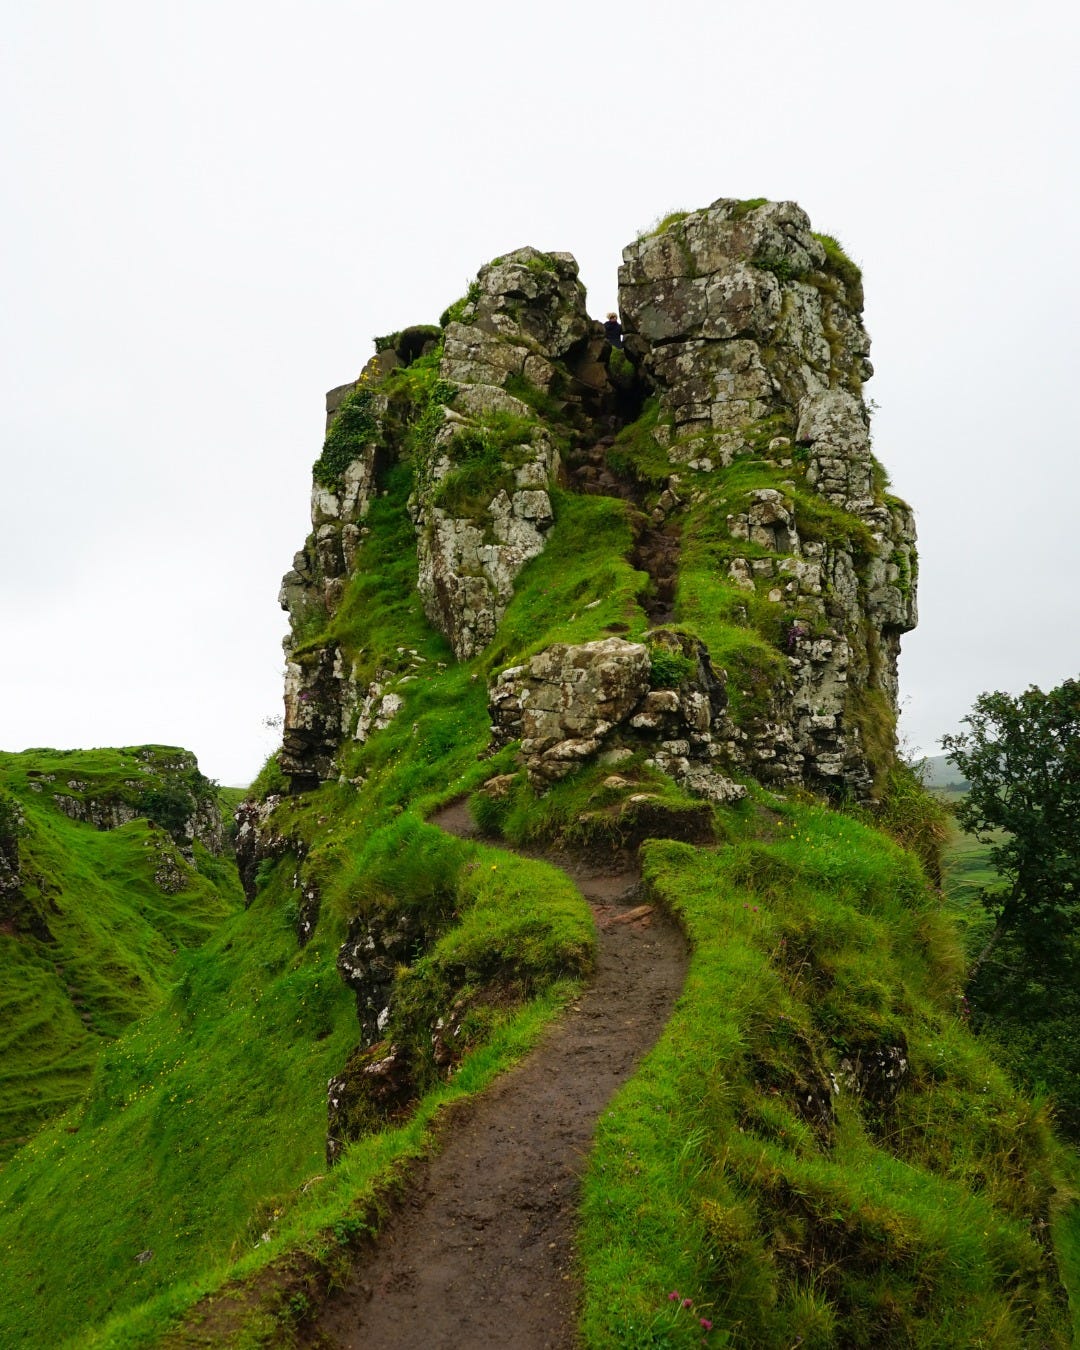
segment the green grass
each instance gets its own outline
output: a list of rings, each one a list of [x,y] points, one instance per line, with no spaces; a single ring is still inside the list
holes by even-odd
[[[579,496],[553,490],[552,494],[556,523],[543,553],[526,565],[516,581],[515,594],[493,642],[481,659],[481,669],[491,673],[518,662],[556,642],[581,643],[616,634],[636,641],[646,629],[646,619],[636,600],[648,579],[625,561],[632,548],[632,532],[625,504],[612,498]]]
[[[262,870],[262,883],[250,907],[227,917],[199,951],[177,953],[166,1003],[142,1017],[102,1056],[88,1098],[19,1151],[0,1176],[0,1344],[58,1344],[102,1323],[114,1328],[101,1344],[149,1344],[194,1297],[302,1242],[318,1245],[311,1224],[344,1220],[420,1146],[434,1106],[511,1061],[592,961],[588,910],[563,879],[537,863],[501,859],[464,872],[478,852],[421,824],[424,811],[509,766],[509,759],[477,760],[489,737],[485,681],[451,660],[445,642],[427,623],[417,598],[414,538],[403,506],[413,480],[408,464],[392,468],[369,516],[370,531],[332,632],[361,671],[415,675],[398,686],[406,705],[388,727],[343,755],[347,781],[280,803],[274,825],[298,850]],[[425,934],[420,967],[402,970],[392,1026],[412,1054],[417,1092],[425,1092],[415,1125],[354,1144],[367,1160],[353,1173],[350,1150],[328,1186],[303,1187],[325,1173],[326,1081],[343,1069],[357,1040],[355,1000],[334,965],[351,917],[390,904],[415,914]],[[620,557],[630,542],[624,511],[615,502],[565,500],[560,506],[551,547],[524,578],[501,645],[507,661],[556,634],[583,639],[599,635],[610,618],[644,623],[633,602],[640,578]],[[461,1069],[449,1089],[419,1051],[441,998],[471,989],[464,1043],[490,1058],[484,1071]],[[296,949],[298,851],[304,885],[320,888],[320,918],[309,946]],[[542,609],[547,617],[547,638],[534,617]],[[155,1253],[144,1265],[133,1260],[144,1249]]]
[[[582,846],[596,843],[605,848],[641,838],[643,822],[661,813],[669,829],[677,833],[681,821],[691,833],[701,834],[704,805],[684,792],[674,781],[646,764],[644,752],[619,763],[616,775],[617,785],[609,785],[612,767],[597,763],[585,766],[540,795],[521,772],[503,794],[493,798],[480,791],[471,798],[470,809],[484,831],[520,847],[552,842]]]
[[[690,212],[686,210],[674,210],[658,218],[648,227],[637,234],[639,241],[656,237],[665,234],[686,219]]]
[[[587,1172],[581,1249],[586,1291],[583,1337],[589,1347],[697,1345],[703,1316],[715,1324],[707,1343],[747,1346],[1067,1344],[1051,1268],[1029,1231],[1030,1216],[1048,1212],[1051,1189],[1045,1115],[1016,1095],[955,1015],[959,953],[915,862],[880,835],[823,809],[787,805],[744,810],[742,838],[715,854],[672,843],[652,843],[645,852],[648,883],[684,924],[694,950],[684,995],[660,1043],[604,1115]],[[912,1071],[893,1104],[827,1085],[845,1059],[887,1044],[904,1044]]]
[[[153,770],[140,781],[166,781],[165,762],[181,763],[180,776],[191,771],[183,752],[157,747],[139,759],[139,750],[73,752],[37,751],[0,755],[0,773],[20,805],[24,820],[19,839],[21,895],[13,899],[0,934],[0,959],[4,972],[0,1008],[0,1158],[6,1157],[42,1125],[78,1101],[87,1089],[102,1051],[129,1025],[163,1005],[185,955],[199,948],[242,901],[234,868],[197,846],[195,869],[182,858],[168,835],[141,819],[104,833],[64,816],[52,801],[54,791],[81,792],[68,787],[69,779],[87,785],[85,795],[120,800],[136,763]],[[154,876],[164,861],[182,881],[182,889],[164,891]]]
[[[551,644],[647,632],[626,504],[556,491],[547,548],[523,569],[494,643],[472,663],[460,665],[422,612],[409,496],[430,487],[431,454],[445,399],[436,353],[386,377],[381,435],[399,458],[381,471],[355,568],[336,614],[312,613],[295,659],[336,643],[360,687],[376,678],[404,701],[388,727],[340,751],[341,780],[278,803],[271,824],[283,854],[262,864],[253,902],[242,908],[228,863],[197,849],[182,892],[166,896],[152,878],[167,837],[140,821],[103,835],[58,815],[48,797],[72,778],[118,794],[168,786],[168,748],[133,751],[93,751],[82,769],[60,752],[32,752],[57,778],[34,780],[19,756],[0,763],[27,815],[20,844],[36,888],[3,918],[3,1086],[22,1147],[0,1166],[0,1345],[135,1348],[190,1334],[212,1344],[287,1343],[309,1291],[343,1276],[355,1240],[371,1232],[444,1113],[526,1052],[593,966],[595,938],[583,899],[552,867],[442,834],[424,820],[435,807],[468,792],[480,823],[515,843],[636,841],[659,816],[687,837],[723,840],[715,849],[654,840],[643,849],[648,886],[684,927],[694,952],[687,986],[661,1041],[602,1117],[587,1171],[581,1244],[585,1346],[657,1347],[705,1344],[743,1346],[1062,1346],[1067,1322],[1052,1264],[1036,1238],[1051,1224],[1063,1279],[1075,1290],[1080,1264],[1076,1179],[1048,1134],[1049,1107],[1014,1090],[964,1020],[962,935],[915,859],[865,820],[756,791],[736,810],[713,811],[634,756],[617,769],[592,764],[540,798],[519,773],[501,798],[481,791],[486,779],[518,770],[512,746],[489,757],[489,680]],[[733,586],[727,564],[765,551],[730,537],[725,518],[786,477],[801,534],[865,561],[873,547],[863,524],[807,492],[799,463],[781,471],[768,442],[791,427],[771,418],[747,430],[748,453],[710,476],[680,470],[685,499],[677,614],[726,672],[735,720],[763,714],[786,670],[784,624],[799,612]],[[403,1117],[363,1089],[356,999],[336,969],[341,942],[387,920],[409,934],[407,949],[387,965],[387,1036],[408,1069]],[[480,501],[535,422],[498,418],[461,438],[443,499],[458,508]],[[894,770],[874,820],[935,866],[932,810]],[[651,406],[612,451],[618,467],[654,493],[671,471]],[[351,1088],[340,1164],[325,1167],[326,1080],[344,1073]],[[374,431],[361,398],[329,439],[328,482]],[[895,1052],[908,1068],[895,1100],[870,1070]],[[262,798],[286,786],[272,758],[254,785]],[[439,1020],[457,1031],[450,1065],[432,1046]],[[300,906],[319,914],[310,943],[297,947]],[[822,283],[838,294],[845,261],[833,251]],[[677,662],[654,644],[655,678],[673,680]],[[892,739],[879,707],[860,709],[880,742]],[[685,249],[679,212],[662,223]],[[529,394],[541,419],[561,413]]]
[[[5,1288],[0,1314],[0,1344],[52,1344],[152,1298],[175,1310],[178,1284],[190,1290],[225,1277],[232,1264],[259,1245],[259,1260],[281,1249],[259,1239],[288,1214],[314,1212],[301,1187],[324,1173],[325,1081],[342,1068],[357,1037],[354,998],[338,977],[333,961],[346,929],[343,914],[385,901],[424,907],[439,936],[418,967],[402,974],[394,1032],[415,1049],[448,999],[471,987],[478,991],[462,1040],[466,1047],[509,1035],[502,1063],[537,1017],[531,1011],[518,1026],[512,1013],[524,1000],[541,997],[549,1014],[592,960],[591,923],[585,905],[562,876],[541,864],[501,856],[492,864],[480,846],[460,844],[418,821],[398,817],[383,837],[353,793],[354,816],[340,810],[346,794],[327,788],[312,798],[284,803],[282,826],[313,839],[309,876],[321,876],[346,852],[366,856],[367,866],[333,869],[315,938],[298,952],[291,913],[295,858],[277,863],[249,909],[227,920],[205,946],[177,963],[179,980],[165,1006],[142,1019],[103,1054],[86,1103],[22,1148],[0,1177],[0,1238]],[[364,1155],[378,1160],[363,1174],[370,1182],[416,1146],[419,1127],[393,1133],[394,1147],[363,1142]],[[436,1092],[421,1110],[421,1124],[447,1092],[432,1065],[417,1065],[418,1089]],[[335,1175],[328,1210],[340,1216],[363,1197]],[[433,876],[449,868],[450,897],[432,902]],[[429,769],[432,784],[446,785],[445,762]],[[298,1216],[281,1229],[295,1234],[309,1222]],[[416,855],[424,834],[433,842],[419,864]],[[155,1258],[139,1266],[133,1257],[148,1248]],[[330,830],[318,828],[318,816],[335,820]]]

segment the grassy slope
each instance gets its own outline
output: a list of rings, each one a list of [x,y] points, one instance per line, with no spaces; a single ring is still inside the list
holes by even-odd
[[[19,843],[24,897],[0,932],[0,960],[4,974],[0,1006],[0,1159],[44,1122],[64,1110],[85,1092],[102,1049],[134,1020],[153,1011],[166,998],[180,953],[197,948],[241,899],[233,867],[220,864],[198,849],[203,875],[185,863],[166,834],[140,819],[108,833],[68,819],[53,805],[49,783],[38,793],[29,786],[44,774],[59,773],[56,788],[66,791],[66,779],[108,785],[132,772],[135,751],[33,752],[0,755],[0,780],[18,802],[25,818]],[[166,860],[184,876],[184,889],[167,895],[154,879],[155,870]],[[33,935],[44,922],[52,941]],[[159,747],[162,761],[177,752]]]
[[[819,808],[786,804],[771,823],[747,811],[729,847],[713,854],[663,842],[648,846],[645,865],[652,888],[682,918],[695,950],[685,995],[661,1042],[603,1120],[586,1182],[583,1259],[587,1280],[585,1342],[593,1347],[698,1345],[704,1317],[715,1325],[706,1343],[746,1346],[833,1345],[1018,1346],[1067,1343],[1062,1309],[1052,1296],[1053,1266],[1032,1235],[1032,1220],[1048,1217],[1054,1187],[1046,1113],[1017,1095],[955,1014],[961,962],[950,928],[912,859],[875,832]],[[841,1059],[877,1044],[905,1044],[911,1074],[891,1106],[846,1090]],[[822,1077],[832,1072],[841,1083],[833,1120],[797,1103],[821,1096]]]
[[[103,1059],[86,1109],[43,1132],[0,1174],[0,1344],[123,1347],[151,1345],[198,1296],[299,1252],[331,1268],[403,1161],[424,1148],[427,1123],[446,1100],[476,1088],[528,1046],[591,958],[586,911],[551,870],[447,840],[422,823],[430,807],[510,766],[508,755],[477,761],[487,742],[486,674],[554,641],[595,639],[616,622],[637,636],[645,623],[634,599],[644,580],[623,561],[630,539],[622,507],[597,498],[560,497],[549,549],[526,568],[494,646],[473,668],[453,665],[416,599],[414,538],[404,510],[411,475],[401,466],[390,472],[345,600],[328,634],[371,671],[400,668],[405,707],[386,730],[344,753],[343,770],[359,786],[333,785],[280,806],[275,824],[307,850],[266,869],[252,908],[231,917],[199,951],[183,955],[183,975],[164,1006],[127,1031]],[[1042,1115],[1010,1090],[955,1016],[960,966],[956,939],[910,858],[868,827],[819,809],[767,801],[721,817],[731,846],[715,853],[656,843],[646,851],[651,885],[682,918],[696,950],[688,989],[662,1042],[604,1117],[588,1183],[582,1251],[588,1345],[673,1346],[701,1341],[700,1316],[716,1322],[707,1344],[997,1344],[1061,1343],[1062,1314],[1025,1220],[1047,1211],[1052,1160]],[[410,1123],[391,1123],[353,1144],[332,1174],[324,1176],[325,1084],[356,1041],[355,1007],[333,964],[351,914],[391,905],[421,916],[434,938],[420,964],[401,974],[392,1035],[415,1047],[449,989],[482,983],[493,952],[536,1000],[502,1016],[480,1007],[472,1029],[476,1051],[448,1084],[421,1062],[424,1097]],[[832,1120],[826,1076],[845,1052],[906,1042],[912,1077],[893,1108],[876,1108],[842,1091]],[[560,828],[607,801],[587,776],[554,792],[541,810],[522,792],[506,804],[505,827],[520,838]],[[726,611],[709,607],[718,561],[703,547],[690,553],[680,603],[754,668],[761,636],[718,621]],[[282,1296],[248,1317],[246,1344],[288,1339],[295,1307]],[[321,887],[321,917],[311,944],[296,950],[296,879]],[[816,1126],[793,1107],[808,1094],[820,1104]],[[394,660],[400,647],[424,656],[423,668]],[[527,972],[515,965],[525,944],[537,955]],[[1066,1256],[1071,1220],[1056,1219]]]
[[[427,981],[415,980],[396,1031],[406,1039],[431,1011],[427,991],[467,979],[495,951],[539,953],[522,986],[540,1002],[506,1018],[477,1016],[476,1043],[493,1035],[495,1048],[454,1090],[478,1085],[530,1043],[569,991],[564,977],[587,968],[592,941],[587,909],[552,870],[526,861],[469,871],[476,852],[421,824],[431,806],[499,771],[500,761],[477,762],[488,733],[485,685],[469,668],[447,664],[445,643],[427,627],[416,597],[415,552],[403,507],[412,483],[399,468],[368,517],[371,529],[333,635],[346,645],[365,643],[374,665],[392,664],[398,645],[428,656],[428,669],[401,687],[407,706],[385,731],[349,751],[346,771],[365,786],[333,785],[279,807],[278,828],[305,842],[304,879],[322,887],[322,912],[313,941],[298,953],[294,934],[296,857],[288,856],[269,872],[251,908],[230,918],[198,953],[190,954],[168,1005],[134,1027],[104,1056],[85,1109],[37,1136],[0,1174],[0,1345],[81,1344],[92,1326],[107,1323],[97,1344],[152,1344],[177,1310],[234,1273],[257,1270],[291,1243],[323,1251],[330,1219],[347,1225],[401,1158],[421,1147],[421,1125],[381,1133],[356,1147],[326,1183],[309,1184],[324,1173],[325,1082],[341,1069],[357,1038],[354,999],[337,974],[334,960],[352,913],[389,903],[416,908],[438,928],[456,908],[467,920],[425,957]],[[599,636],[611,616],[632,617],[640,578],[619,556],[630,544],[623,509],[610,501],[560,499],[558,542],[527,568],[504,626],[504,651]],[[450,1089],[433,1079],[420,1124]],[[522,888],[545,901],[530,914],[522,907]],[[142,1265],[133,1258],[147,1249],[155,1255]]]

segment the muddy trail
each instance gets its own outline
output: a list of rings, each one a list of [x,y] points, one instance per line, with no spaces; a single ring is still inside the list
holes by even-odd
[[[634,547],[629,559],[633,566],[649,575],[651,582],[650,592],[638,598],[653,627],[673,622],[680,547],[679,527],[660,512],[647,513],[645,507],[643,486],[629,476],[618,472],[609,461],[608,453],[616,441],[614,436],[606,436],[587,447],[571,452],[567,459],[568,479],[573,490],[588,495],[612,496],[628,502],[633,506]]]
[[[588,900],[598,929],[597,969],[592,981],[527,1059],[478,1098],[456,1109],[439,1153],[419,1168],[408,1195],[343,1288],[326,1302],[306,1342],[323,1350],[514,1347],[519,1350],[573,1347],[579,1296],[573,1261],[580,1175],[601,1110],[657,1038],[682,987],[687,961],[685,940],[668,917],[643,901],[639,872],[630,853],[577,854],[537,850],[528,854],[563,867]],[[457,836],[476,834],[463,801],[437,812],[431,821]]]

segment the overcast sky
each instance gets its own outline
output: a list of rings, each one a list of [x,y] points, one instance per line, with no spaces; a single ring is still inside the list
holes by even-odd
[[[526,243],[577,255],[594,316],[614,306],[621,247],[660,215],[727,196],[795,199],[863,265],[874,363],[875,448],[919,519],[921,627],[903,642],[903,733],[929,752],[985,688],[1048,687],[1078,673],[1078,445],[1067,411],[1077,385],[1078,6],[1073,3],[922,3],[691,2],[371,4],[328,0],[46,0],[5,6],[1,77],[0,445],[2,449],[0,748],[175,742],[195,751],[205,772],[230,785],[247,783],[277,740],[261,723],[281,710],[279,579],[307,534],[310,467],[321,447],[324,390],[356,376],[377,334],[436,318],[487,258]]]

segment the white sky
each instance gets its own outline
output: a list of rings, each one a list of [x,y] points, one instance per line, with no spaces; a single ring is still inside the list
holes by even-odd
[[[0,451],[4,468],[0,496],[0,747],[71,747],[161,741],[194,749],[205,772],[227,783],[247,783],[277,739],[260,724],[281,707],[279,580],[307,533],[310,466],[321,446],[324,390],[356,375],[376,334],[435,319],[487,258],[526,243],[577,255],[594,316],[613,306],[621,247],[658,216],[726,196],[795,199],[863,264],[875,366],[875,447],[920,522],[922,626],[903,643],[903,733],[930,752],[983,689],[1051,685],[1079,673],[1075,504],[1080,476],[1074,430],[1060,421],[1076,377],[1079,8],[1074,3],[916,0],[897,6],[783,0],[630,0],[618,5],[260,0],[8,0],[0,60]]]

